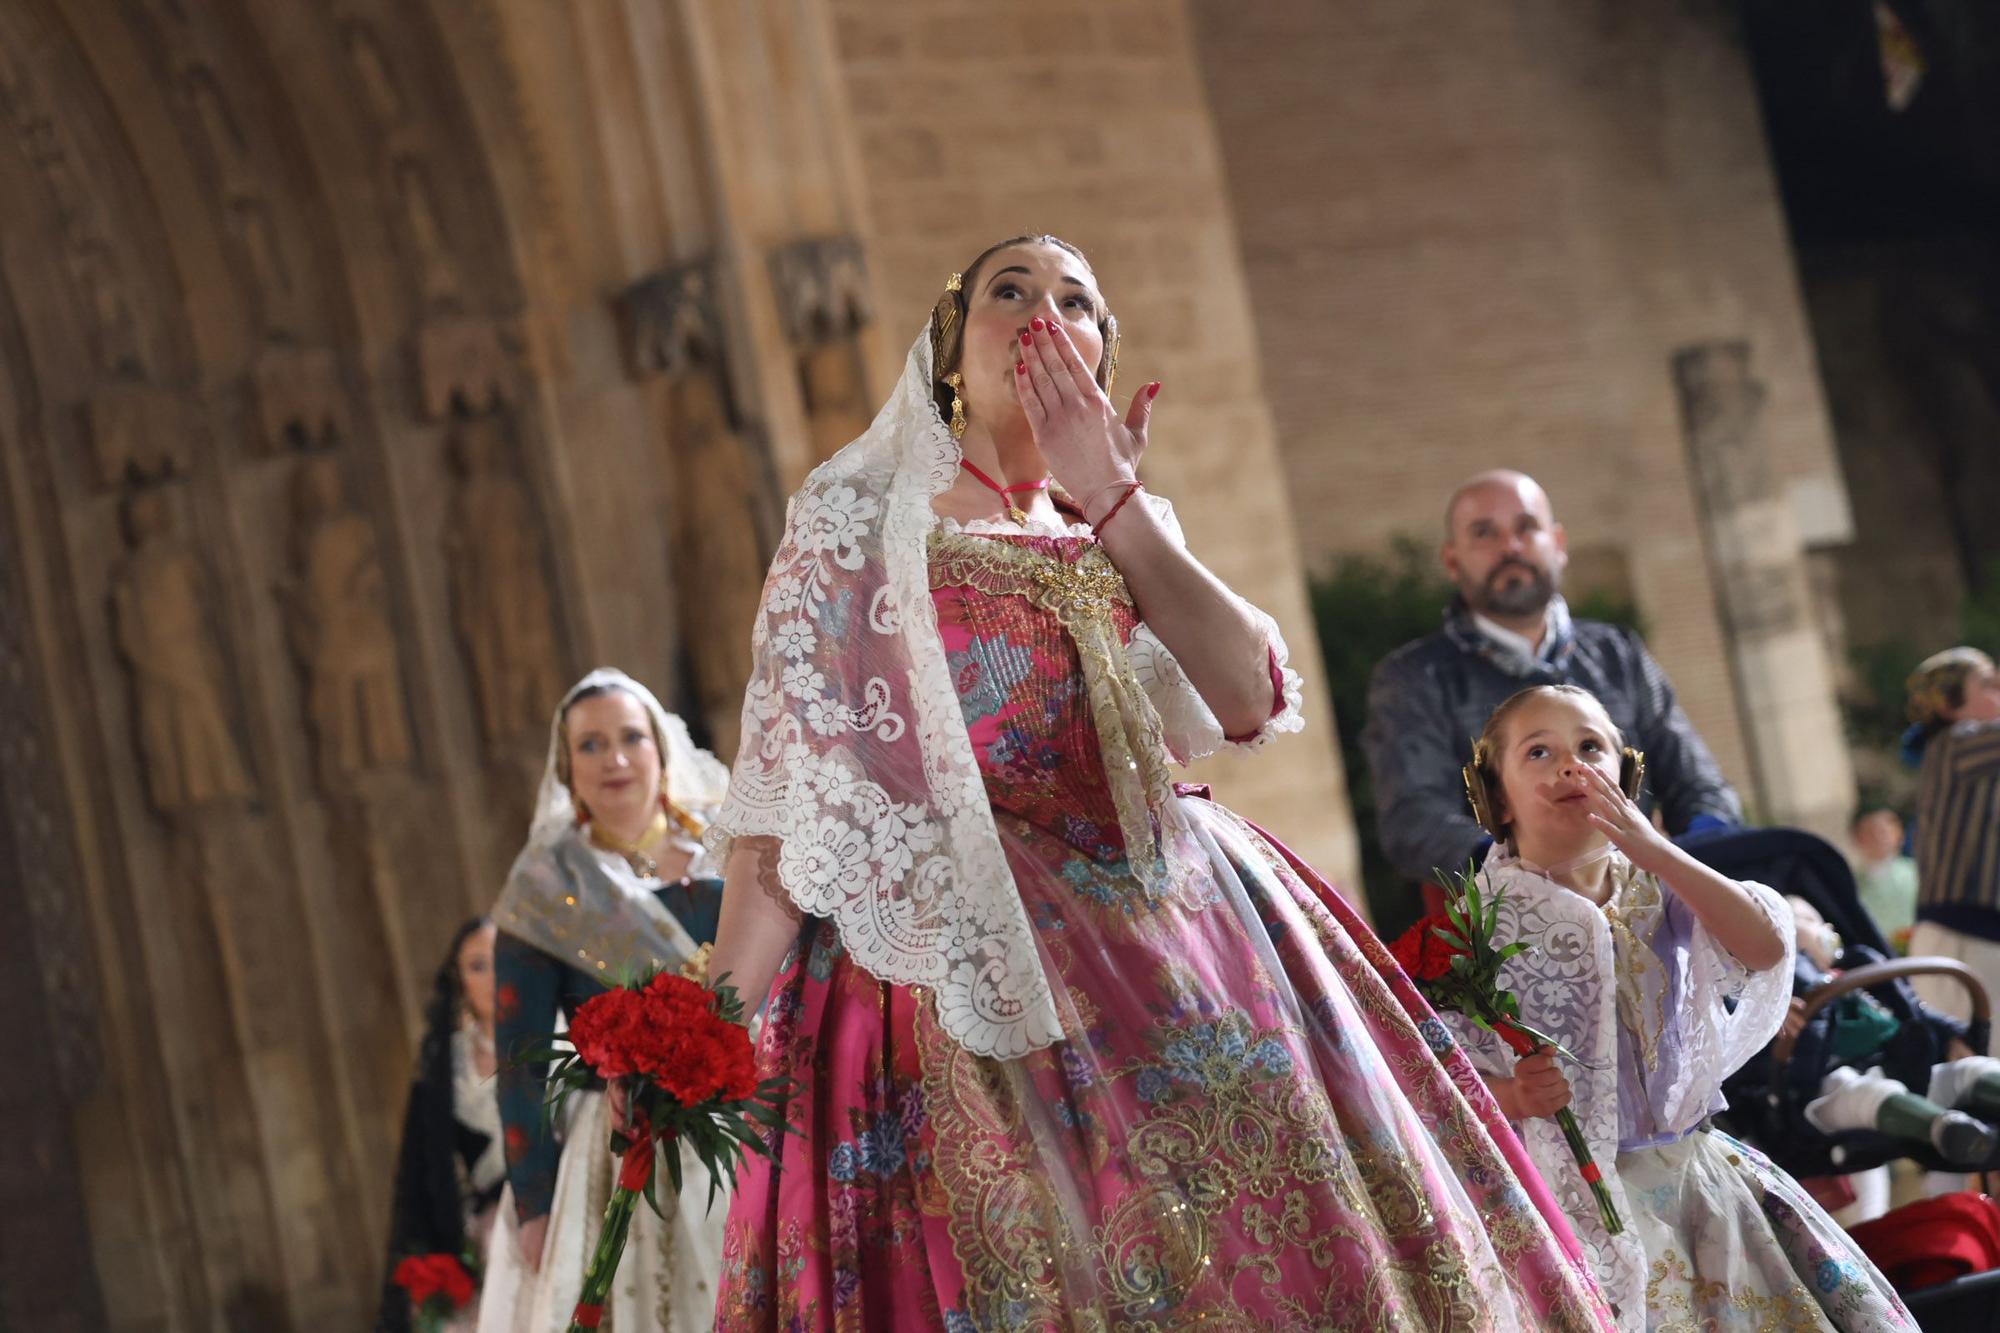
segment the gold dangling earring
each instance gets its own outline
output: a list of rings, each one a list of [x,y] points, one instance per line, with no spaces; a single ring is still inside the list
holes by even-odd
[[[953,390],[951,419],[949,425],[950,433],[955,440],[962,438],[967,428],[967,422],[964,411],[964,404],[961,393],[963,382],[961,373],[953,372],[945,377],[945,381]]]
[[[573,796],[572,805],[577,826],[580,827],[588,823],[590,817],[588,809],[582,798]]]

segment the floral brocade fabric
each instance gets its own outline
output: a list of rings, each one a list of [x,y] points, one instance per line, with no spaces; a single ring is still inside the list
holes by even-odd
[[[1106,709],[1130,696],[1077,646],[1128,640],[1137,615],[1089,538],[941,532],[929,547],[934,603],[957,692],[1006,853],[1061,1015],[1064,1040],[1013,1060],[974,1055],[945,1035],[925,988],[884,984],[852,961],[829,922],[809,918],[771,993],[760,1044],[765,1071],[799,1079],[774,1161],[746,1159],[727,1224],[717,1328],[727,1330],[1524,1330],[1604,1328],[1604,1310],[1540,1182],[1515,1174],[1522,1156],[1466,1062],[1364,924],[1325,882],[1245,822],[1205,799],[1177,798],[1189,832],[1155,843],[1175,863],[1169,876],[1135,874],[1110,764],[1141,772],[1165,756],[1132,751],[1147,727],[1120,724]]]

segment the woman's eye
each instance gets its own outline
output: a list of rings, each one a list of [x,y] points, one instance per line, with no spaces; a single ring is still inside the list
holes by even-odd
[[[1006,298],[1020,295],[1020,288],[1012,283],[1006,283],[995,290],[994,295],[998,298]]]
[[[1077,310],[1086,315],[1092,313],[1093,307],[1089,299],[1082,297],[1072,297],[1065,301],[1066,306]]]
[[[594,738],[581,742],[578,748],[582,753],[589,754],[593,754],[597,753],[600,747],[598,742]]]
[[[1601,744],[1593,740],[1585,740],[1580,747],[1584,752],[1593,754],[1602,752],[1603,748]]]
[[[1546,757],[1548,753],[1546,747],[1538,745],[1530,748],[1527,753],[1527,757],[1532,760]]]

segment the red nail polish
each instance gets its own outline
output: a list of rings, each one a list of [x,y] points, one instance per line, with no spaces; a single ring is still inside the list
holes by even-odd
[[[1031,320],[1031,327],[1035,330],[1040,331],[1047,327],[1043,319],[1036,317]]]
[[[1015,368],[1017,374],[1025,374],[1027,369],[1024,362],[1018,362]]]
[[[1148,393],[1149,399],[1157,397],[1162,387],[1161,382],[1153,382],[1150,387]]]
[[[1020,340],[1023,345],[1030,345],[1032,338],[1031,332],[1023,331],[1020,336]]]

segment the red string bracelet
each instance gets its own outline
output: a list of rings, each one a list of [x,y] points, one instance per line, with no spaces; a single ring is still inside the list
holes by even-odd
[[[1091,525],[1093,533],[1101,538],[1101,534],[1107,525],[1136,493],[1145,489],[1144,482],[1132,481],[1103,517]]]

